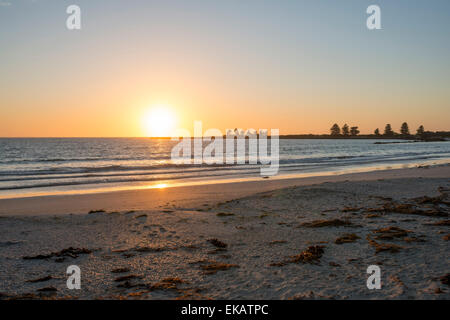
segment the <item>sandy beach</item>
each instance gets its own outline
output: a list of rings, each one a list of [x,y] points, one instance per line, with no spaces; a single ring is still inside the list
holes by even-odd
[[[450,166],[402,169],[296,179],[263,179],[259,181],[214,184],[79,195],[69,195],[0,200],[0,299],[64,299],[306,299],[449,299],[449,256]],[[382,286],[381,290],[369,290],[366,285],[368,265],[380,266]],[[68,290],[66,270],[70,264],[81,268],[81,290]]]

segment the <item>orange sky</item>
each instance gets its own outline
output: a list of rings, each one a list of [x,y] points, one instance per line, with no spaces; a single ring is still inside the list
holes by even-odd
[[[439,2],[424,18],[421,11],[408,12],[409,23],[420,16],[423,22],[410,30],[406,21],[385,19],[386,26],[380,31],[369,31],[365,28],[364,5],[320,6],[290,2],[285,4],[265,3],[259,5],[232,1],[226,4],[197,1],[188,4],[176,1],[171,6],[158,2],[147,4],[140,2],[127,6],[122,1],[110,1],[108,6],[90,1],[79,1],[84,18],[82,31],[65,30],[65,8],[63,4],[21,2],[0,8],[0,137],[117,137],[146,136],[150,130],[144,124],[145,115],[157,104],[169,105],[177,121],[176,126],[192,130],[194,120],[202,120],[204,129],[217,128],[224,131],[229,128],[280,129],[280,134],[309,133],[328,133],[332,123],[358,125],[362,133],[372,133],[375,128],[382,130],[389,122],[397,132],[402,122],[408,121],[412,132],[422,123],[427,130],[450,130],[450,50],[448,41],[449,23],[442,24],[448,12],[438,6],[448,6],[447,2]],[[406,15],[401,8],[387,1],[384,8],[392,14]],[[435,15],[445,15],[438,20]]]

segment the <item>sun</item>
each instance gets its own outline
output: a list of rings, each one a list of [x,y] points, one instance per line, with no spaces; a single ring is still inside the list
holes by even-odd
[[[170,137],[172,134],[175,127],[176,118],[170,107],[165,105],[158,105],[152,107],[147,113],[144,117],[144,126],[147,136],[156,137]]]

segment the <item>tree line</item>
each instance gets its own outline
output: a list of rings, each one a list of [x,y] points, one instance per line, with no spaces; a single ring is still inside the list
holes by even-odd
[[[377,127],[374,131],[374,136],[381,136],[381,135],[389,137],[401,135],[402,136],[411,136],[408,124],[405,121],[400,128],[400,133],[396,133],[392,128],[391,124],[386,124],[383,135]],[[330,129],[331,136],[356,136],[361,132],[358,130],[358,126],[354,126],[350,127],[346,124],[344,124],[341,129],[338,124],[335,123]],[[420,125],[416,131],[416,136],[423,136],[425,132],[424,126]]]

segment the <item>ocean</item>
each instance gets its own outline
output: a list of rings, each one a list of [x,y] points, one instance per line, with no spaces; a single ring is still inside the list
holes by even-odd
[[[0,198],[5,198],[46,194],[76,193],[138,188],[169,186],[179,184],[200,183],[226,179],[238,180],[253,179],[260,179],[260,165],[177,165],[171,162],[171,151],[176,142],[166,139],[130,138],[0,138]],[[290,175],[318,175],[391,168],[409,167],[418,165],[450,162],[450,142],[419,142],[409,143],[399,140],[339,139],[335,140],[321,139],[281,139],[279,143],[279,177]]]

